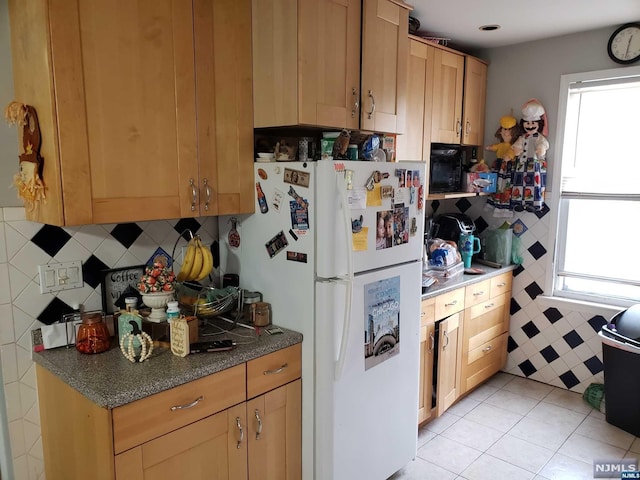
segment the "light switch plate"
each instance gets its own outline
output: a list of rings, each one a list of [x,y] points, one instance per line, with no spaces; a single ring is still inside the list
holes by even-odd
[[[83,287],[82,261],[74,261],[58,263],[51,263],[38,266],[41,293],[48,293],[78,288]]]

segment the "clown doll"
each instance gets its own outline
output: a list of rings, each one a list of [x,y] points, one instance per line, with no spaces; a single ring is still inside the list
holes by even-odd
[[[535,98],[525,103],[522,108],[522,118],[520,122],[522,133],[512,146],[516,159],[514,171],[512,177],[511,200],[512,210],[519,211],[527,210],[532,212],[541,210],[543,206],[546,186],[546,153],[549,147],[549,143],[546,137],[547,131],[546,113],[541,103]]]
[[[513,168],[513,161],[515,157],[515,153],[512,146],[521,133],[520,128],[515,118],[509,114],[500,118],[500,126],[494,135],[500,142],[487,146],[485,150],[496,152],[497,157],[492,169],[492,171],[498,173],[496,192],[488,200],[488,204],[494,208],[494,216],[499,217],[508,217],[512,216],[511,207],[511,179]]]

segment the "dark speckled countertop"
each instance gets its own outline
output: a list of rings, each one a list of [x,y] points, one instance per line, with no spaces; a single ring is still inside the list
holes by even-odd
[[[496,268],[480,264],[473,263],[472,268],[478,268],[484,271],[486,273],[474,275],[464,274],[458,278],[444,282],[437,283],[428,288],[428,290],[423,290],[422,298],[423,300],[445,293],[449,291],[488,279],[516,269],[519,265],[511,265],[500,268]]]
[[[81,354],[74,347],[66,348],[62,347],[33,354],[33,361],[51,372],[99,406],[109,408],[114,408],[237,365],[298,343],[302,342],[302,334],[283,328],[284,333],[276,335],[263,334],[259,336],[252,330],[244,328],[237,328],[232,331],[232,335],[216,336],[215,339],[230,338],[237,342],[237,347],[231,351],[190,354],[183,358],[173,355],[169,349],[156,348],[149,359],[142,363],[132,363],[125,358],[118,347],[112,347],[108,352],[92,355]]]

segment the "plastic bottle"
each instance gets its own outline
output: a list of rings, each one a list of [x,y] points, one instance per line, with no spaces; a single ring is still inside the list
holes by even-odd
[[[167,322],[171,322],[175,319],[179,318],[180,312],[179,308],[178,303],[177,301],[169,301],[167,304],[167,308],[166,312],[167,316]]]

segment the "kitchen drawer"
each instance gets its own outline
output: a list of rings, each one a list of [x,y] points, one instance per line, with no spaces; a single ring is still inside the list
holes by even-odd
[[[463,310],[465,306],[465,288],[463,287],[437,296],[435,299],[435,319],[440,320]]]
[[[503,334],[484,343],[469,351],[463,370],[463,383],[462,390],[465,392],[473,388],[492,376],[504,366],[506,361],[508,333]]]
[[[497,297],[470,308],[465,311],[464,335],[465,339],[465,349],[471,351],[487,341],[508,331],[508,315],[506,315],[507,302],[508,294],[504,294]]]
[[[290,347],[286,348],[247,362],[247,398],[250,399],[297,379],[301,377],[301,344],[297,344]]]
[[[465,307],[468,308],[483,302],[490,298],[490,293],[491,283],[490,279],[489,279],[470,285],[465,288]]]
[[[242,364],[145,398],[117,408],[113,409],[114,454],[119,453],[230,407],[246,400],[245,390],[246,374],[245,365]]]
[[[436,297],[432,297],[421,302],[421,326],[425,326],[435,322],[435,309]]]
[[[491,284],[490,287],[490,298],[496,297],[507,292],[511,292],[513,276],[513,273],[510,271],[490,279]]]

